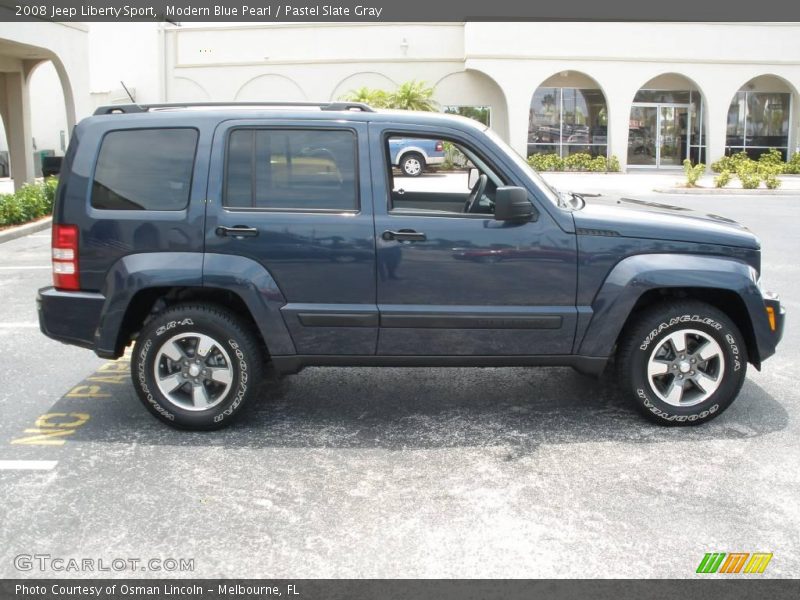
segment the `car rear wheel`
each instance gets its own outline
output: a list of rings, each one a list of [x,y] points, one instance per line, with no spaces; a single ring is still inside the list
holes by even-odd
[[[417,177],[423,173],[425,165],[425,160],[420,154],[414,153],[409,153],[404,155],[400,163],[401,170],[406,176]]]
[[[700,302],[686,301],[658,305],[644,311],[624,332],[618,351],[619,380],[624,391],[648,418],[665,425],[687,425],[705,422],[721,414],[736,398],[745,379],[747,364],[747,351],[738,328],[724,313],[709,305]]]
[[[148,323],[139,335],[133,352],[131,370],[134,386],[140,399],[150,412],[169,425],[183,429],[206,430],[218,429],[230,423],[254,393],[263,371],[263,356],[257,339],[237,317],[223,309],[212,305],[194,304],[179,304],[165,311]]]

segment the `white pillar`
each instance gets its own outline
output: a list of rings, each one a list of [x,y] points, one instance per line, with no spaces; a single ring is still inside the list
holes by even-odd
[[[706,93],[704,118],[706,131],[706,164],[709,165],[724,156],[727,132],[727,115],[735,89],[729,93],[726,85],[725,91],[710,91]]]
[[[637,89],[626,82],[617,82],[609,81],[605,88],[608,117],[609,154],[617,157],[620,163],[621,172],[625,172],[627,167],[628,141],[630,118],[632,103]],[[622,75],[618,76],[624,79]]]
[[[26,183],[34,180],[32,132],[30,118],[30,106],[27,83],[23,74],[19,72],[12,72],[5,75],[5,118],[6,134],[9,148],[10,174],[14,182],[14,190],[18,190]]]

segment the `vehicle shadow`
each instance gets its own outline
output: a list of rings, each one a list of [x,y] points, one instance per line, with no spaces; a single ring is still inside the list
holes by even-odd
[[[262,384],[256,401],[245,408],[237,421],[225,429],[213,432],[176,431],[156,420],[140,403],[129,380],[101,399],[63,396],[50,411],[58,413],[87,412],[92,418],[72,435],[69,442],[133,443],[148,445],[195,445],[243,448],[295,447],[300,448],[379,448],[386,449],[508,446],[510,458],[531,452],[540,444],[564,444],[588,442],[650,443],[756,437],[784,429],[790,420],[784,407],[754,382],[747,380],[738,399],[724,414],[708,424],[696,427],[663,427],[645,420],[619,391],[611,375],[595,380],[565,368],[412,369],[408,368],[309,368],[297,375]]]

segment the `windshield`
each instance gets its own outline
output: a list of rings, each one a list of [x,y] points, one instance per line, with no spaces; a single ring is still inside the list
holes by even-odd
[[[542,178],[542,176],[531,167],[524,158],[519,155],[515,150],[504,141],[492,130],[487,128],[485,132],[493,142],[506,152],[525,175],[529,177],[533,184],[554,204],[559,207],[564,208],[564,204],[560,196],[559,192]]]

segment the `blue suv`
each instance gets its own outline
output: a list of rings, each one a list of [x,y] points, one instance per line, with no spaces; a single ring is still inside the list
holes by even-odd
[[[53,286],[40,289],[37,299],[41,331],[56,340],[89,348],[102,357],[119,358],[132,343],[132,382],[144,406],[165,423],[186,429],[213,429],[226,425],[256,396],[267,366],[282,375],[310,366],[486,366],[565,365],[595,376],[613,362],[622,391],[649,418],[667,425],[704,423],[723,412],[739,393],[749,363],[757,368],[776,351],[784,327],[784,309],[776,296],[762,289],[760,244],[753,234],[731,220],[648,202],[626,199],[584,198],[554,190],[492,131],[469,119],[441,114],[381,112],[359,104],[106,106],[76,126],[63,164],[54,212],[52,252]],[[447,143],[460,168],[413,180],[394,175],[398,147],[435,147]]]

